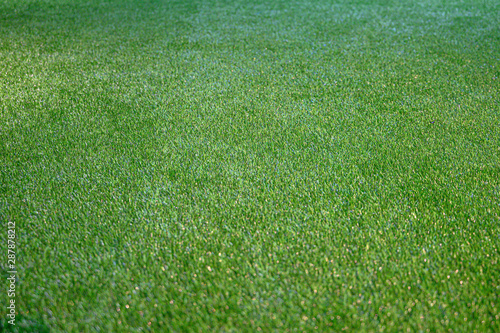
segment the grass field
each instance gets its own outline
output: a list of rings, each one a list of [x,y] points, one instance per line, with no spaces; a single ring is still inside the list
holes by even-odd
[[[3,281],[7,279],[7,222],[16,223],[16,327],[7,323],[7,283],[0,293],[0,331],[29,332],[190,332],[321,331],[500,332],[500,3],[496,1],[324,1],[190,1],[0,0],[0,219],[3,224],[0,261]]]

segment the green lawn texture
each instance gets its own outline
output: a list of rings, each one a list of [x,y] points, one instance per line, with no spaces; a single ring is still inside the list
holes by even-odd
[[[365,332],[500,332],[500,68],[500,3],[496,1],[295,1],[138,1],[0,0],[0,219],[4,227],[1,245],[2,280],[7,277],[7,221],[17,223],[17,326],[7,325],[6,307],[1,307],[1,330],[20,332],[257,332],[340,331]],[[0,304],[8,303],[7,291],[0,292]]]

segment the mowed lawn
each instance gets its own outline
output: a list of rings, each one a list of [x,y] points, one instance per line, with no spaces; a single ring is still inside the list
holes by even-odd
[[[260,1],[0,0],[0,219],[2,223],[1,259],[2,279],[7,282],[7,222],[16,222],[16,327],[7,324],[7,286],[0,292],[2,330],[18,332],[292,332],[305,331],[398,332],[500,332],[500,2],[492,0],[470,1],[390,1],[294,0]]]

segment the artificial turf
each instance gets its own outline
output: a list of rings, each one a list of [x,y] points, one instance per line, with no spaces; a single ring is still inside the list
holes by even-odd
[[[195,1],[0,0],[0,218],[2,225],[1,257],[2,279],[7,277],[7,221],[17,223],[17,326],[8,325],[6,317],[7,292],[1,292],[1,330],[55,332],[221,331],[416,331],[500,332],[500,77],[500,2],[491,0],[477,1]]]

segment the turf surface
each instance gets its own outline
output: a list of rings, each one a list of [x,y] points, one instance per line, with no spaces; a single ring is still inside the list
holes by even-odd
[[[0,310],[2,324],[6,330],[67,332],[214,331],[228,332],[247,331],[500,331],[500,81],[500,3],[496,1],[138,1],[0,0],[0,219],[5,226],[1,243],[3,280],[7,275],[7,221],[17,223],[18,319],[14,329],[6,323],[5,306]],[[0,292],[1,304],[7,304],[7,292]]]

